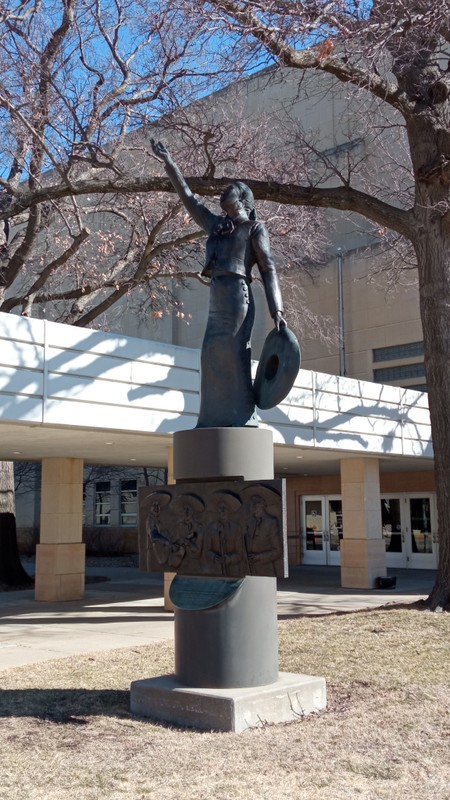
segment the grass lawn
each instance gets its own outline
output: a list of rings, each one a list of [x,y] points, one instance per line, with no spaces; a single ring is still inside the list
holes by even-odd
[[[173,671],[172,643],[73,657],[0,672],[0,800],[123,800],[261,800],[341,800],[349,798],[392,800],[450,800],[450,616],[410,608],[291,620],[280,624],[280,668],[284,671],[321,675],[327,679],[328,710],[287,725],[261,727],[238,735],[181,730],[134,718],[128,711],[130,681]]]

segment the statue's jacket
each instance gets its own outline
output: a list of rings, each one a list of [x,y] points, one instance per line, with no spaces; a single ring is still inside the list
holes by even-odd
[[[274,262],[270,251],[269,238],[266,226],[261,221],[245,220],[234,223],[227,217],[218,217],[214,215],[216,222],[209,234],[206,245],[206,261],[201,275],[212,278],[224,274],[233,274],[243,278],[250,284],[252,280],[252,267],[257,264],[265,290],[271,315],[278,310],[282,310],[282,302]]]
[[[233,274],[246,280],[249,285],[252,280],[252,267],[257,264],[265,290],[269,311],[272,317],[277,311],[283,312],[283,305],[274,262],[271,253],[267,228],[263,223],[254,219],[245,219],[235,222],[227,216],[216,215],[200,202],[191,192],[176,164],[170,157],[165,162],[165,168],[171,182],[192,218],[208,235],[206,247],[206,261],[202,275],[213,278],[226,274]]]

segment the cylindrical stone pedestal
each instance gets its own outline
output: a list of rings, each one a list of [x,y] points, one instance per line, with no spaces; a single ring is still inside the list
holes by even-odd
[[[240,688],[266,685],[275,682],[278,678],[277,618],[276,612],[276,578],[247,576],[233,595],[214,607],[195,611],[176,608],[175,617],[175,674],[180,683],[198,688]]]
[[[175,675],[136,681],[131,684],[130,703],[132,712],[150,718],[205,730],[241,731],[264,724],[292,721],[327,706],[324,678],[278,672],[276,578],[253,576],[242,578],[207,578],[176,575],[169,591],[175,607]],[[256,482],[273,480],[273,458],[272,435],[269,431],[247,428],[216,428],[180,432],[174,436],[174,476],[177,482],[192,483],[207,481],[245,480]]]
[[[190,581],[178,575],[177,601],[171,594],[175,607],[175,669],[177,679],[186,686],[209,688],[238,688],[266,685],[278,680],[278,658],[276,577],[246,576],[232,595],[212,606],[197,609],[183,608],[183,580]],[[174,477],[177,482],[190,482],[236,480],[260,481],[273,479],[273,441],[271,431],[250,428],[206,428],[179,432],[174,435]],[[221,579],[205,578],[200,581],[211,597]]]
[[[181,481],[242,480],[270,480],[274,478],[273,461],[273,437],[271,431],[257,428],[233,428],[203,428],[176,432],[173,438],[174,479],[177,483]]]

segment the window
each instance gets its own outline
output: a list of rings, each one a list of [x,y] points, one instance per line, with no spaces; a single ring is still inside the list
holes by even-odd
[[[408,385],[407,388],[410,389],[421,392],[428,392],[428,388],[426,384],[419,384],[415,385]]]
[[[137,480],[122,480],[120,486],[120,524],[125,526],[128,525],[137,525]]]
[[[83,499],[82,520],[84,526],[86,523],[86,498],[87,494],[86,489],[86,483],[87,482],[83,481]]]
[[[110,481],[103,481],[95,483],[95,525],[109,525],[111,516],[111,485]]]
[[[400,381],[410,378],[424,378],[424,364],[423,363],[418,363],[393,367],[382,368],[374,370],[374,381],[381,383],[388,383],[393,380]]]
[[[416,342],[397,345],[373,349],[373,362],[381,362],[407,358],[420,356],[424,355],[423,344],[421,340],[420,342]]]

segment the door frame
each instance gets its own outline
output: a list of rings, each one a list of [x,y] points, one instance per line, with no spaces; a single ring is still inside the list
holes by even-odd
[[[330,510],[329,505],[330,501],[337,500],[342,503],[341,495],[333,495],[307,494],[300,497],[300,521],[302,564],[309,565],[336,566],[340,566],[340,549],[332,550],[330,546]],[[306,511],[305,506],[307,501],[316,501],[321,503],[322,507],[322,517],[323,527],[316,533],[321,534],[321,547],[311,549],[307,549]],[[314,541],[316,535],[314,531]]]
[[[417,552],[413,552],[412,546],[408,547],[409,567],[413,569],[436,569],[438,561],[437,515],[436,510],[436,495],[432,492],[412,492],[407,494],[407,521],[408,531],[411,535],[411,514],[409,501],[412,499],[429,498],[430,504],[430,531],[426,534],[429,538],[431,546],[431,552],[425,554],[421,551]],[[408,542],[412,542],[412,537],[407,535]]]
[[[380,496],[380,501],[398,499],[400,504],[400,518],[402,550],[398,553],[390,553],[386,550],[386,565],[391,568],[418,569],[436,569],[438,557],[437,523],[436,506],[436,497],[435,492],[409,492],[405,493],[395,492],[383,492]],[[419,498],[429,499],[430,505],[430,530],[425,536],[430,536],[432,552],[424,554],[420,551],[413,553],[413,545],[410,500]]]

